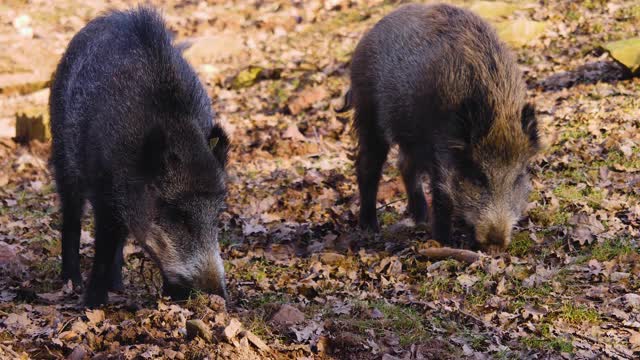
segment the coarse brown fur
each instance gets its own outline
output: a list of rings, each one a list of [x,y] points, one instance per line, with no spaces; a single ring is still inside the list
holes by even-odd
[[[503,247],[509,244],[511,229],[523,210],[528,191],[527,163],[538,150],[538,133],[533,106],[527,103],[524,83],[514,58],[489,25],[473,13],[450,5],[425,5],[412,4],[403,6],[386,16],[365,35],[356,48],[351,65],[351,88],[346,95],[344,111],[352,104],[355,108],[354,127],[358,136],[357,171],[361,203],[360,223],[363,228],[378,229],[375,211],[375,197],[382,167],[391,144],[398,144],[400,148],[400,169],[409,197],[409,211],[417,222],[426,221],[427,209],[421,182],[421,173],[428,173],[431,179],[434,210],[434,236],[445,243],[450,240],[452,217],[462,218],[473,227],[476,240],[487,247]]]

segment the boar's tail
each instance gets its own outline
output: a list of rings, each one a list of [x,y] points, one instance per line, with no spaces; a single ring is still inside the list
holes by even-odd
[[[344,96],[343,103],[342,107],[333,110],[337,113],[342,113],[346,112],[352,108],[353,106],[352,95],[352,91],[353,90],[349,89]]]

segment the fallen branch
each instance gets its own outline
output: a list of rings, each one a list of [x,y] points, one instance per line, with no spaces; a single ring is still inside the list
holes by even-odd
[[[20,358],[20,354],[19,354],[12,349],[5,345],[0,343],[0,350],[2,350],[0,353],[1,355],[4,351],[5,352],[13,357],[17,359]]]
[[[445,247],[434,247],[428,248],[419,249],[418,252],[421,255],[426,257],[431,260],[442,260],[451,258],[466,263],[471,264],[480,259],[482,255],[476,252],[468,250]]]

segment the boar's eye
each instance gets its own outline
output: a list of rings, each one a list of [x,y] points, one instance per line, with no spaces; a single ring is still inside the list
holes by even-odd
[[[456,160],[459,173],[465,181],[469,182],[475,186],[480,187],[487,187],[489,184],[489,180],[487,176],[483,170],[468,154],[464,154],[464,155],[457,158]]]
[[[167,203],[163,203],[162,206],[164,216],[173,224],[177,224],[181,226],[188,231],[190,231],[190,218],[187,212],[172,204]]]
[[[184,226],[188,231],[190,222],[189,221],[189,216],[186,212],[176,208],[172,209],[172,214],[171,218],[177,223],[183,226]]]
[[[475,186],[480,187],[484,187],[488,186],[489,181],[485,173],[480,169],[476,167],[471,167],[467,169],[467,170],[465,178]]]

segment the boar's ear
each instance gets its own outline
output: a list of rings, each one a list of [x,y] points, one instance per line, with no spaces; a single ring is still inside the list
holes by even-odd
[[[530,141],[532,146],[536,149],[538,149],[540,140],[539,138],[538,125],[535,113],[535,109],[534,104],[528,103],[523,107],[521,115],[522,127],[524,132],[528,137]]]
[[[143,145],[141,157],[139,160],[140,167],[144,176],[149,179],[150,179],[160,176],[165,170],[165,153],[168,145],[166,135],[163,129],[159,127],[154,127],[145,135]]]
[[[228,155],[229,141],[228,137],[223,129],[219,125],[214,125],[208,138],[208,143],[211,151],[218,161],[224,166],[226,166]]]

